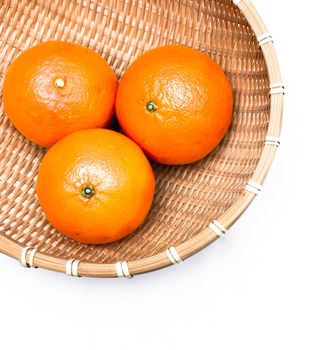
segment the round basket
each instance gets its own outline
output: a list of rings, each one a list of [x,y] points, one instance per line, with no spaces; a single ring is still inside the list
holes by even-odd
[[[155,47],[170,44],[181,44],[189,46],[208,54],[222,66],[231,82],[234,94],[234,114],[232,126],[222,143],[207,157],[201,161],[187,166],[170,166],[154,165],[157,182],[154,204],[146,221],[136,232],[119,242],[101,246],[85,245],[69,240],[57,232],[47,221],[37,201],[35,190],[37,171],[45,150],[29,142],[15,130],[1,108],[0,154],[1,160],[0,251],[21,261],[24,266],[34,266],[78,276],[113,277],[117,276],[126,277],[179,263],[224,235],[260,191],[279,144],[284,90],[272,39],[259,16],[249,0],[83,0],[3,0],[0,10],[0,64],[1,92],[5,73],[11,61],[24,50],[42,41],[53,40],[71,41],[91,48],[103,56],[120,77],[132,61],[145,51]]]

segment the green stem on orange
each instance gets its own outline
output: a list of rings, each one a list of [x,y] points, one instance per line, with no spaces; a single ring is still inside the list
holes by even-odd
[[[81,195],[89,199],[96,193],[92,185],[87,185],[89,186],[84,185],[82,189],[80,193],[81,193]]]
[[[157,110],[157,106],[155,102],[151,101],[149,101],[146,105],[146,110],[151,113],[155,112]]]

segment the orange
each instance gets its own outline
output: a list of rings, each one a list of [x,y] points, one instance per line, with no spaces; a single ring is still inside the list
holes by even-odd
[[[158,162],[168,164],[184,164],[194,162],[204,157],[215,148],[225,135],[231,122],[232,112],[232,92],[231,87],[222,69],[208,56],[193,49],[182,46],[166,46],[149,51],[138,58],[127,70],[122,78],[117,92],[116,109],[118,120],[124,132],[140,146],[149,157]]]
[[[49,147],[68,134],[75,131],[88,128],[106,127],[110,125],[113,113],[117,86],[117,80],[115,74],[104,59],[94,51],[71,43],[58,41],[52,41],[40,44],[29,49],[16,58],[9,68],[5,76],[3,94],[4,109],[14,126],[25,136],[32,141],[44,147]]]
[[[50,222],[57,230],[72,239],[88,244],[100,244],[115,241],[129,234],[142,224],[150,208],[153,199],[155,183],[153,171],[145,155],[135,143],[126,137],[114,131],[102,129],[90,129],[76,132],[67,136],[50,148],[46,154],[39,169],[37,185],[37,195],[43,211]]]

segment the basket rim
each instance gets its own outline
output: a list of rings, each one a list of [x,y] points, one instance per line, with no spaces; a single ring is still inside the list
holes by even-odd
[[[30,247],[26,247],[14,241],[2,234],[0,236],[0,252],[21,261],[22,265],[27,267],[34,266],[54,271],[66,273],[73,276],[104,277],[124,277],[129,278],[134,275],[152,271],[179,263],[212,243],[220,237],[224,236],[226,232],[239,218],[261,191],[263,183],[270,168],[280,142],[279,140],[281,129],[283,110],[284,90],[278,61],[272,38],[257,11],[250,0],[232,0],[233,4],[239,8],[254,32],[261,47],[266,64],[270,83],[269,91],[270,99],[270,117],[268,131],[261,156],[255,171],[242,194],[233,205],[207,227],[188,240],[175,247],[170,247],[164,252],[142,259],[126,262],[119,262],[112,264],[89,263],[77,260],[67,260],[43,253]]]

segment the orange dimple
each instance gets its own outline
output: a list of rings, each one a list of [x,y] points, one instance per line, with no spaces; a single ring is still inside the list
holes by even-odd
[[[44,157],[38,174],[37,193],[40,204],[47,218],[56,229],[68,237],[84,243],[97,244],[110,242],[120,239],[135,230],[144,220],[150,208],[153,199],[155,182],[152,168],[141,150],[134,142],[122,135],[111,130],[97,129],[90,129],[76,132],[67,136],[51,148]]]
[[[165,46],[148,52],[137,59],[128,69],[122,78],[117,94],[116,109],[118,120],[124,132],[131,138],[155,161],[167,164],[184,164],[193,162],[202,158],[212,151],[225,135],[231,122],[232,112],[232,93],[230,85],[221,68],[209,57],[195,50],[182,46]],[[151,102],[155,108],[151,107]]]
[[[10,66],[5,76],[3,94],[4,109],[13,124],[21,133],[32,141],[45,147],[49,147],[66,135],[75,131],[88,128],[106,127],[110,125],[112,119],[117,85],[117,80],[113,71],[101,56],[89,49],[70,43],[58,41],[51,41],[32,47],[20,55]]]

